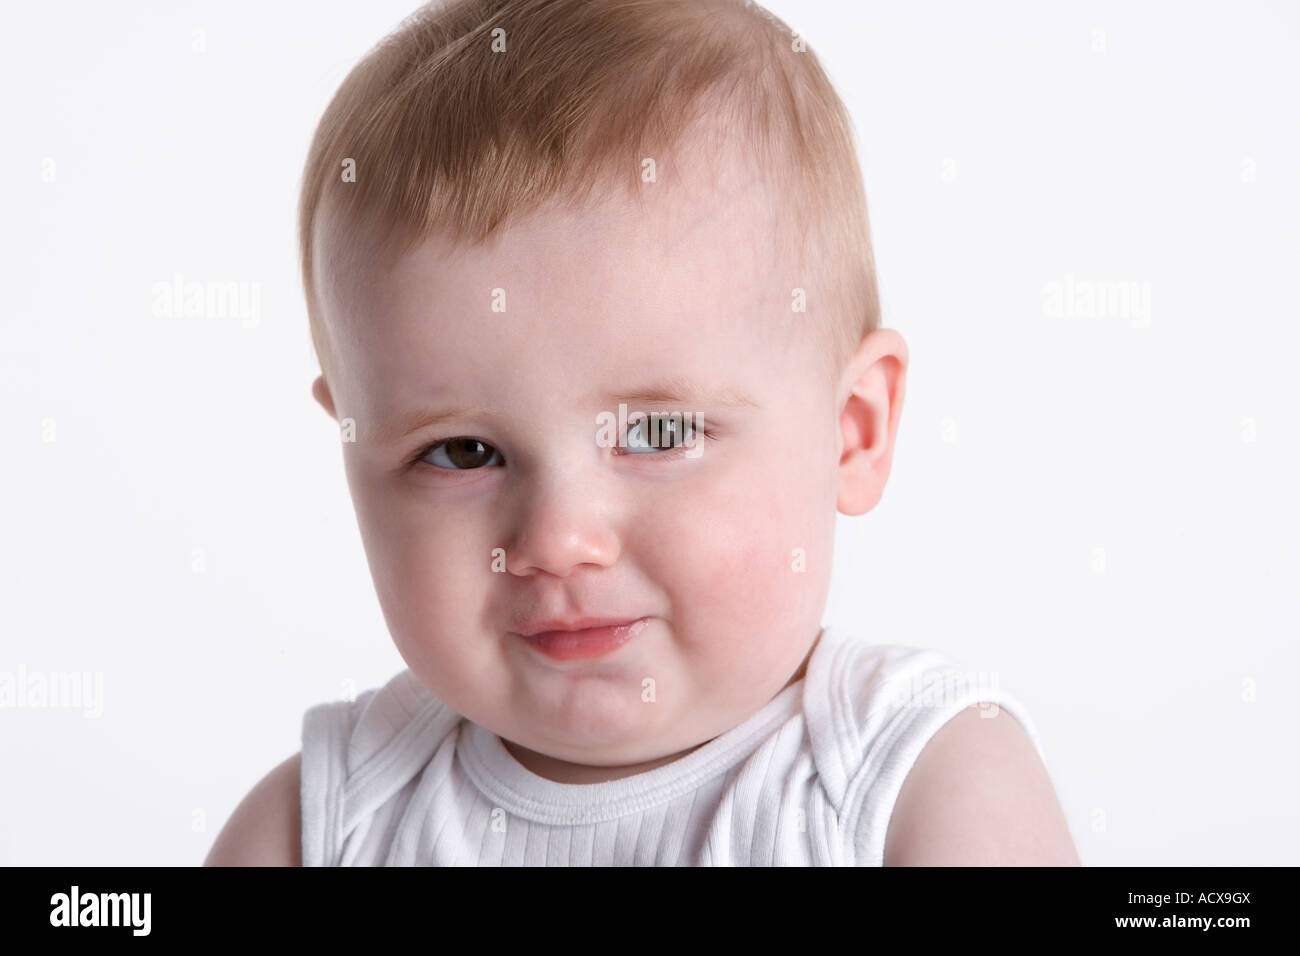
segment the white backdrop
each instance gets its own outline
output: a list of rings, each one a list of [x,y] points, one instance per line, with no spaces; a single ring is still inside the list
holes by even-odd
[[[1279,2],[861,3],[844,0],[775,0],[767,6],[807,37],[845,98],[858,130],[887,323],[906,337],[913,356],[892,481],[876,512],[841,522],[827,621],[849,624],[880,642],[936,647],[993,674],[1032,709],[1081,859],[1088,864],[1300,864],[1294,705],[1300,575],[1295,354],[1300,343],[1299,5]],[[0,676],[92,674],[83,706],[41,707],[16,698],[0,709],[0,862],[12,864],[197,864],[249,786],[297,748],[303,709],[380,683],[404,666],[387,636],[350,506],[335,425],[308,395],[315,372],[296,263],[296,191],[313,125],[346,72],[415,2],[92,3],[14,6],[0,40],[5,145],[0,154],[3,198],[0,467]],[[225,317],[170,311],[159,283],[236,284],[244,307]]]

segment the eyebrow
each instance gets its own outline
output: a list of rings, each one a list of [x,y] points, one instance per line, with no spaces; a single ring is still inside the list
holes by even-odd
[[[611,403],[680,404],[693,404],[732,409],[757,408],[759,403],[742,390],[730,386],[716,387],[700,385],[687,378],[679,376],[660,380],[613,394],[592,395],[587,399],[593,404],[603,400]]]
[[[588,403],[594,406],[603,402],[613,406],[623,403],[632,406],[639,404],[683,404],[732,410],[760,407],[758,402],[741,389],[729,386],[719,387],[703,386],[681,375],[610,393],[593,393],[587,397]],[[400,441],[413,434],[455,418],[489,414],[490,409],[486,406],[475,404],[435,410],[421,410],[380,425],[374,429],[374,438],[377,444],[388,445]]]

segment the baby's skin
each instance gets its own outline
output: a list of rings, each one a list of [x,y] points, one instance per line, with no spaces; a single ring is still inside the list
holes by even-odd
[[[645,184],[641,204],[615,187],[582,210],[554,202],[525,215],[478,247],[436,234],[393,263],[365,261],[323,270],[320,303],[341,367],[313,383],[315,398],[344,426],[344,464],[378,598],[396,647],[412,671],[451,708],[496,733],[524,767],[552,780],[577,784],[616,779],[672,761],[744,721],[801,675],[819,634],[829,584],[836,514],[862,515],[878,502],[889,471],[903,394],[907,347],[893,329],[870,332],[846,367],[830,371],[827,340],[812,317],[830,301],[790,253],[775,213],[781,199],[738,150],[721,157],[683,148],[658,182]],[[581,618],[645,619],[634,637],[600,657],[557,661],[522,636],[544,622]],[[695,447],[619,447],[600,440],[598,422],[621,413],[681,412],[703,427],[678,433]],[[324,225],[318,230],[325,260],[340,265],[366,242],[350,230]]]

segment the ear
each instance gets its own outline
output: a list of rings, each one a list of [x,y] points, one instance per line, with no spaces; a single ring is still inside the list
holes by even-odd
[[[838,510],[847,515],[859,515],[870,511],[880,500],[891,469],[893,451],[904,395],[908,356],[907,345],[894,329],[878,329],[865,336],[847,367],[838,394],[846,396],[840,417],[841,439]]]
[[[319,375],[314,381],[312,385],[312,395],[331,417],[337,418],[332,396],[326,383],[323,375]]]

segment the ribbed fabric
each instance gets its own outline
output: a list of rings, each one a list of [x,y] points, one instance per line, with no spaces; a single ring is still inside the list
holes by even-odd
[[[843,628],[825,627],[802,679],[786,688],[743,723],[672,763],[623,779],[591,784],[563,784],[537,776],[514,759],[497,735],[450,710],[407,669],[351,701],[322,703],[304,713],[302,740],[301,808],[303,865],[637,866],[881,865],[889,818],[903,781],[925,744],[945,722],[972,703],[992,703],[1022,724],[1045,763],[1038,732],[1019,701],[938,652],[895,645],[871,645]]]

